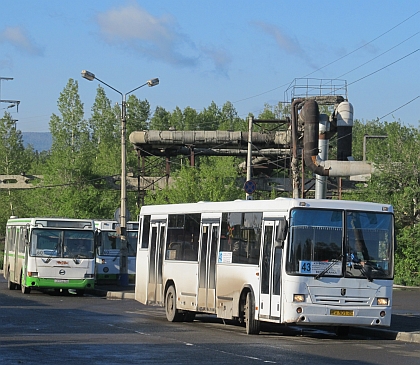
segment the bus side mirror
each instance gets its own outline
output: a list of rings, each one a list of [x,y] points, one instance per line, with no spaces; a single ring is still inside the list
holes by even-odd
[[[29,228],[30,228],[29,224],[27,224],[25,229],[24,230],[24,234],[23,238],[25,243],[25,245],[29,245]]]
[[[95,230],[94,238],[95,246],[96,247],[100,247],[102,244],[101,239],[101,235],[99,231],[97,230]]]
[[[283,247],[284,243],[284,241],[286,238],[288,231],[288,224],[286,219],[284,217],[282,220],[281,218],[277,227],[276,238],[276,242],[279,246]]]
[[[28,229],[25,229],[24,232],[24,241],[25,245],[28,245],[29,244],[29,240]]]

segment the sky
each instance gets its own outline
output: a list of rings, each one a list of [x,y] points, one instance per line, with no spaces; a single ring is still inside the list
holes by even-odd
[[[417,127],[420,120],[420,50],[420,2],[416,0],[353,0],[349,1],[311,0],[112,0],[80,1],[17,0],[3,4],[0,17],[0,100],[20,100],[18,109],[5,102],[0,103],[1,113],[10,112],[17,121],[17,128],[24,132],[48,132],[51,114],[60,115],[57,106],[58,98],[70,79],[77,80],[86,120],[90,115],[99,81],[89,81],[81,77],[81,70],[89,70],[99,79],[124,94],[154,78],[159,78],[160,84],[152,88],[144,87],[133,92],[140,99],[149,101],[152,111],[161,106],[171,113],[177,106],[182,110],[188,107],[201,111],[215,102],[220,108],[228,101],[233,104],[240,117],[246,118],[249,112],[256,116],[263,111],[265,104],[275,105],[279,102],[290,102],[292,97],[298,95],[302,85],[319,88],[324,94],[338,87],[354,106],[354,118],[361,120],[399,121],[407,125]],[[122,97],[113,90],[104,86],[108,98],[114,103],[121,103]]]

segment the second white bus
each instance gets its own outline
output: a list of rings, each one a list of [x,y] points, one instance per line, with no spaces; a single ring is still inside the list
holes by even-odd
[[[235,319],[244,323],[248,334],[258,334],[261,322],[284,324],[335,326],[338,334],[345,335],[351,326],[389,326],[391,321],[394,245],[394,224],[393,209],[390,205],[364,202],[279,198],[274,200],[253,200],[148,206],[142,206],[139,221],[140,225],[137,258],[135,297],[140,303],[164,306],[168,321],[193,320],[196,313],[209,313],[225,319]]]
[[[110,220],[95,220],[96,233],[98,245],[96,255],[96,279],[98,284],[104,284],[114,282],[118,280],[120,275],[120,267],[121,241],[120,237],[117,233],[117,222]],[[127,244],[128,248],[127,257],[128,257],[127,268],[128,277],[130,282],[134,282],[136,266],[136,249],[138,233],[138,222],[127,222],[126,232]]]

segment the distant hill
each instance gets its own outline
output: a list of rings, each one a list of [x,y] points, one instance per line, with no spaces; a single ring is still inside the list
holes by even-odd
[[[23,142],[24,140],[24,146],[27,147],[30,143],[34,149],[35,150],[39,152],[44,151],[49,151],[52,145],[52,137],[50,132],[22,132]]]

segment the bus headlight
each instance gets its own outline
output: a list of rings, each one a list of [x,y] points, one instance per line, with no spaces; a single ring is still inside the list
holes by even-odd
[[[38,272],[28,272],[28,277],[38,277]]]
[[[91,279],[94,278],[94,274],[86,274],[83,276],[87,279]]]
[[[388,306],[389,301],[388,298],[377,298],[377,305],[384,306]]]
[[[296,302],[304,302],[305,300],[305,295],[301,294],[294,294],[293,297],[293,301]]]

